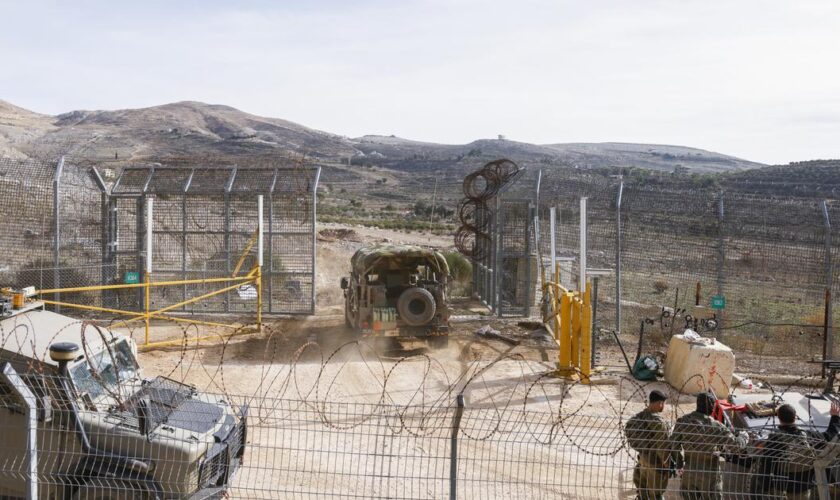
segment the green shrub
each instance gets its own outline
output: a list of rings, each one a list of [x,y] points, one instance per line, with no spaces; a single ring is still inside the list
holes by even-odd
[[[443,255],[449,267],[451,277],[458,282],[469,282],[472,278],[472,263],[462,254],[456,251],[443,252]]]
[[[660,294],[664,293],[667,289],[668,291],[669,286],[667,282],[663,280],[657,280],[653,282],[653,286],[655,293]]]

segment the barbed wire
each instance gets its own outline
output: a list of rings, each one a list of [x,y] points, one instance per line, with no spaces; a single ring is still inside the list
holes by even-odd
[[[488,360],[477,358],[466,364],[453,378],[440,359],[427,353],[390,358],[383,355],[366,339],[348,341],[326,354],[318,343],[309,341],[286,353],[275,339],[284,335],[282,331],[267,325],[259,340],[265,343],[262,359],[258,360],[260,379],[250,394],[238,393],[230,387],[228,371],[241,378],[232,365],[231,352],[234,345],[258,339],[235,335],[254,326],[244,324],[234,334],[213,342],[201,341],[197,326],[177,324],[181,331],[181,342],[162,352],[177,352],[177,358],[162,375],[189,384],[195,377],[197,367],[206,378],[203,389],[222,394],[227,398],[245,403],[261,400],[294,400],[316,412],[324,425],[335,429],[350,430],[363,424],[385,409],[395,409],[401,424],[393,431],[422,435],[421,429],[405,428],[406,416],[410,411],[413,423],[435,420],[435,414],[451,410],[455,394],[473,394],[482,397],[472,406],[488,409],[497,416],[497,423],[478,435],[465,434],[477,440],[487,439],[504,428],[502,421],[521,420],[538,408],[542,408],[552,420],[552,425],[562,431],[563,420],[575,417],[587,406],[595,393],[604,401],[614,417],[622,421],[632,401],[644,402],[648,385],[622,377],[618,391],[623,402],[617,405],[601,385],[593,384],[581,373],[572,381],[556,377],[553,370],[541,365],[537,368],[523,357],[522,346],[512,346]],[[115,354],[109,345],[118,337],[113,330],[127,329],[126,336],[133,339],[136,328],[120,320],[110,322],[110,328],[85,320],[68,323],[52,335],[35,334],[31,322],[23,321],[9,330],[1,329],[0,347],[7,350],[27,344],[46,358],[48,344],[67,330],[79,329],[82,352],[89,358],[104,348],[113,363]],[[353,365],[364,374],[376,390],[364,396],[372,411],[348,421],[336,421],[328,407],[348,398],[358,403],[358,394],[349,393],[342,385],[342,374]],[[404,380],[399,371],[412,363],[423,366],[419,374],[412,372],[412,388],[407,392],[391,383],[393,376]],[[297,371],[313,358],[319,367],[313,376],[301,376]],[[255,415],[262,423],[277,418],[270,407],[257,405],[263,414]],[[26,369],[45,374],[45,359],[32,360]],[[126,400],[119,387],[107,389],[119,406]],[[38,338],[49,339],[44,346],[35,346]],[[92,375],[101,382],[102,378],[93,366]],[[218,353],[215,361],[206,354],[213,351]],[[629,396],[623,387],[631,383]],[[497,367],[504,376],[497,379]],[[500,380],[505,383],[501,391],[498,386]]]

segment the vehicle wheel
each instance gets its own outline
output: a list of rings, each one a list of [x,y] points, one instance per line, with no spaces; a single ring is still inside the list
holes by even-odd
[[[345,326],[349,328],[355,328],[355,314],[352,309],[351,305],[355,299],[353,295],[352,290],[347,290],[345,297],[345,303],[344,314]]]
[[[112,479],[104,479],[93,478],[82,484],[73,496],[73,500],[150,500],[154,498],[148,491],[141,489],[137,485],[132,482]]]
[[[421,288],[414,287],[406,290],[401,294],[397,302],[397,309],[401,319],[407,324],[411,326],[421,326],[426,324],[434,318],[436,311],[436,305],[434,297],[428,290]]]

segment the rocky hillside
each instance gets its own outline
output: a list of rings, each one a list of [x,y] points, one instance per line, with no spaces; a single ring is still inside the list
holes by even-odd
[[[638,167],[671,172],[678,171],[701,173],[736,171],[762,167],[762,164],[704,150],[679,146],[614,143],[580,143],[537,145],[504,139],[474,141],[464,145],[443,145],[413,141],[396,137],[366,136],[354,140],[354,145],[362,154],[355,159],[360,163],[367,162],[395,168],[411,168],[413,164],[458,162],[471,157],[510,158],[520,162],[536,162],[546,165],[554,165],[578,168],[622,167]]]
[[[49,128],[41,128],[29,134],[28,140],[17,141],[15,149],[26,154],[33,155],[60,153],[83,157],[129,159],[138,157],[195,155],[210,156],[243,153],[269,153],[273,151],[293,151],[315,153],[325,156],[351,155],[353,151],[342,138],[283,120],[253,116],[230,107],[192,102],[180,102],[150,108],[110,111],[75,111],[48,118]],[[5,122],[6,110],[0,107],[0,123]],[[23,129],[26,124],[18,121]]]
[[[421,142],[390,136],[368,136],[349,138],[316,130],[285,120],[252,115],[227,106],[190,102],[180,102],[147,108],[110,111],[74,111],[55,116],[40,115],[0,100],[0,156],[53,156],[62,154],[88,158],[114,158],[129,160],[135,158],[197,155],[206,157],[242,154],[302,153],[339,162],[379,166],[402,171],[445,170],[458,173],[485,158],[507,157],[522,163],[539,163],[546,166],[590,168],[615,166],[624,167],[635,166],[666,171],[715,172],[751,169],[762,165],[729,156],[686,147],[619,143],[537,145],[503,139],[479,140],[464,145],[449,145]]]
[[[0,99],[0,156],[20,158],[27,156],[25,152],[31,144],[36,143],[43,137],[57,128],[53,124],[55,118],[35,113],[15,106]]]
[[[683,170],[691,172],[722,172],[758,168],[765,165],[700,149],[679,146],[621,143],[570,143],[548,145],[547,147],[558,152],[571,163],[582,168],[600,167],[606,165],[624,167],[634,166],[656,170]]]

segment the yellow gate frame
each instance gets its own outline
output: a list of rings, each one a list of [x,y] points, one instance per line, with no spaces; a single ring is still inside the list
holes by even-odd
[[[141,348],[149,348],[180,344],[184,340],[150,342],[150,323],[152,318],[168,320],[181,323],[230,328],[237,330],[230,336],[251,333],[235,325],[172,316],[164,313],[230,291],[252,282],[257,289],[256,320],[257,331],[262,331],[262,313],[263,299],[262,280],[264,223],[263,218],[263,195],[257,195],[258,213],[257,230],[249,240],[230,277],[224,277],[156,282],[152,281],[152,237],[146,237],[146,262],[143,283],[111,285],[100,285],[64,288],[47,289],[36,291],[37,295],[93,291],[114,290],[140,288],[144,288],[144,311],[142,312],[71,303],[54,300],[41,299],[43,303],[53,305],[130,316],[122,324],[143,320],[145,324],[145,341]],[[155,310],[150,310],[151,287],[179,286],[193,284],[211,284],[213,283],[234,283],[228,286]],[[245,275],[237,276],[255,242],[257,246],[257,264]],[[149,198],[146,202],[147,235],[153,235],[153,199]],[[220,335],[214,335],[187,339],[195,341],[225,337]]]
[[[161,319],[182,323],[239,329],[236,325],[185,318],[163,314],[169,311],[218,295],[234,290],[245,284],[253,283],[257,290],[256,326],[259,331],[262,327],[262,275],[260,266],[256,266],[246,275],[229,277],[153,282],[149,273],[145,273],[145,283],[112,285],[89,286],[38,290],[37,295],[93,291],[114,290],[143,288],[145,298],[144,303],[145,307],[143,312],[72,303],[41,298],[43,303],[53,305],[92,311],[111,313],[131,317],[120,324],[126,324],[143,320],[145,324],[145,342],[141,347],[145,348],[158,347],[180,343],[182,340],[172,341],[150,342],[150,322],[152,318]],[[231,285],[154,310],[150,309],[151,287],[179,286],[193,284],[212,284],[214,283],[234,283]],[[216,335],[196,338],[192,340],[203,340],[220,337]]]
[[[592,322],[591,291],[590,282],[586,282],[584,291],[571,291],[560,285],[559,276],[560,272],[559,265],[555,264],[553,281],[543,283],[543,293],[549,296],[551,311],[549,317],[544,320],[545,324],[553,334],[559,349],[556,375],[573,378],[579,375],[582,383],[589,384],[592,368],[591,358],[592,340]]]

